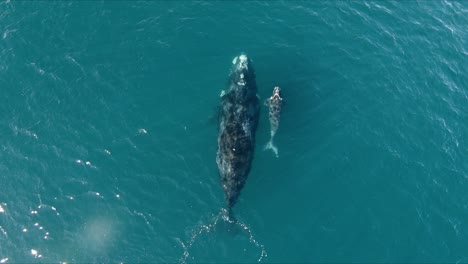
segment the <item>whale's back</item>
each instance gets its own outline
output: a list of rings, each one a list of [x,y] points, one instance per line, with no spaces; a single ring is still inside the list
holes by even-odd
[[[243,68],[234,68],[230,76],[229,87],[221,99],[218,141],[218,150],[216,159],[219,171],[222,187],[225,194],[226,205],[229,210],[236,202],[249,174],[253,158],[255,145],[255,134],[258,122],[259,110],[259,100],[256,95],[255,75],[251,66]]]

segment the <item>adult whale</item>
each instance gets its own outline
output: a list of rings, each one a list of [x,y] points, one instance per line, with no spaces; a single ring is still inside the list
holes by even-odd
[[[260,107],[255,80],[255,74],[251,60],[243,54],[233,59],[233,64],[229,78],[227,89],[221,93],[221,100],[219,110],[219,121],[218,148],[216,160],[218,166],[221,182],[225,195],[226,209],[229,217],[231,214],[231,209],[235,204],[244,185],[249,173],[254,155],[255,141],[255,135],[258,123]]]
[[[249,236],[249,241],[262,250],[258,260],[259,263],[267,254],[264,246],[255,239],[253,233],[247,225],[239,221],[233,217],[231,209],[235,204],[245,183],[249,173],[254,155],[255,141],[255,135],[258,123],[260,107],[255,80],[255,75],[252,63],[246,55],[242,54],[234,59],[232,68],[229,77],[227,88],[221,92],[219,109],[218,146],[216,160],[218,167],[221,183],[225,195],[226,209],[222,209],[218,215],[213,218],[211,223],[202,225],[198,230],[194,231],[192,236],[186,244],[181,242],[184,250],[180,263],[184,263],[189,256],[189,251],[199,235],[210,230],[217,225],[219,219],[223,220],[239,227]]]

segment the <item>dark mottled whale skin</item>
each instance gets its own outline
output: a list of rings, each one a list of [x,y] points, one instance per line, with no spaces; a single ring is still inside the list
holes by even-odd
[[[227,89],[221,93],[221,100],[219,109],[219,123],[218,148],[216,161],[218,166],[222,187],[224,191],[227,211],[230,214],[232,208],[236,202],[248,176],[254,155],[255,141],[255,135],[258,123],[260,107],[255,80],[255,73],[250,59],[245,55],[240,55],[233,60],[233,65],[230,75]]]

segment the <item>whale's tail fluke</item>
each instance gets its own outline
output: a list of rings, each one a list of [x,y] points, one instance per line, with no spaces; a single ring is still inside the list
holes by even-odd
[[[279,157],[278,153],[278,149],[277,148],[274,144],[273,141],[273,137],[271,137],[269,142],[268,142],[264,148],[264,150],[266,150],[271,149],[274,153],[277,158]]]
[[[236,219],[233,214],[232,209],[231,207],[227,207],[226,209],[221,209],[223,221],[224,220],[228,222],[235,222],[236,220]]]
[[[177,239],[185,251],[179,261],[180,264],[186,264],[186,260],[190,257],[190,250],[191,248],[197,240],[198,236],[208,233],[219,228],[227,228],[228,232],[233,232],[238,235],[242,233],[248,236],[248,241],[256,247],[261,250],[258,260],[259,264],[263,258],[267,257],[267,253],[264,245],[257,241],[252,231],[249,226],[235,218],[232,211],[230,205],[226,209],[222,208],[218,214],[213,216],[207,223],[200,225],[192,231],[192,235],[190,239],[184,242],[180,239]],[[217,225],[222,224],[222,227]]]

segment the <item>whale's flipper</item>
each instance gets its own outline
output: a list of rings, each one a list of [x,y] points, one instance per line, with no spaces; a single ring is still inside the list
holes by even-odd
[[[264,150],[266,150],[271,149],[274,153],[277,158],[279,157],[278,153],[278,149],[277,148],[274,144],[272,139],[270,139],[270,140],[266,145],[264,148]]]

